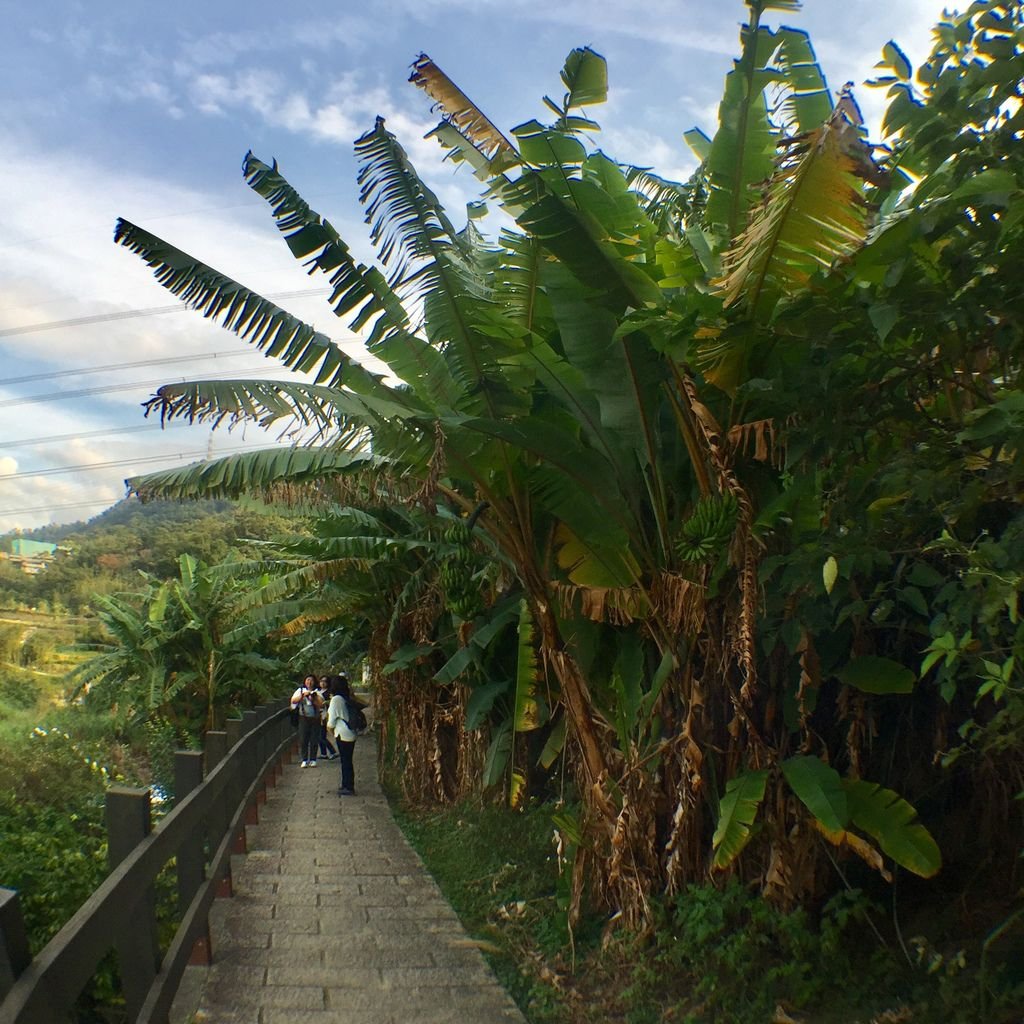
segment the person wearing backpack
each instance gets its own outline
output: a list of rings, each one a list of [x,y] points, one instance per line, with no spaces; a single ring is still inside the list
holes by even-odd
[[[353,758],[355,742],[362,721],[362,728],[365,728],[365,718],[360,707],[352,696],[347,678],[343,673],[327,677],[332,695],[328,710],[328,729],[335,736],[340,763],[340,783],[338,792],[339,796],[354,796],[354,771]]]
[[[299,738],[302,761],[300,768],[316,766],[317,749],[319,744],[320,716],[323,702],[317,689],[317,678],[312,674],[306,676],[301,685],[291,696],[291,708],[298,713]]]

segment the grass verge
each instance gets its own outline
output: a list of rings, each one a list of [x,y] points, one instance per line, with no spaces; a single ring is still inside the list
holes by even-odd
[[[985,978],[967,942],[963,949],[912,940],[928,954],[909,964],[894,942],[883,946],[874,933],[886,914],[863,891],[843,891],[813,915],[777,911],[735,881],[721,886],[693,886],[652,908],[652,926],[642,935],[631,935],[596,917],[577,927],[574,946],[568,942],[564,911],[560,906],[550,807],[534,806],[523,812],[471,805],[425,810],[405,807],[391,793],[392,805],[401,826],[530,1024],[856,1024],[1020,1024],[1024,1019],[1024,978],[1004,949],[1001,966]]]

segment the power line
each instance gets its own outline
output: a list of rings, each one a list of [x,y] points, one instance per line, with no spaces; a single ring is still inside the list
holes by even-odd
[[[164,378],[153,380],[123,384],[98,386],[93,388],[59,392],[52,392],[31,396],[27,396],[11,399],[0,400],[0,409],[19,405],[41,403],[89,396],[99,394],[133,390],[139,388],[151,387],[157,385],[161,386],[176,383],[187,383],[183,377],[177,381],[169,381]],[[258,373],[266,369],[266,365],[240,369],[241,374]]]
[[[75,508],[94,507],[100,505],[109,506],[125,499],[113,499],[106,498],[90,501],[85,501],[70,503],[51,504],[34,507],[0,510],[0,516],[27,515]]]
[[[0,484],[12,480],[79,472],[85,472],[160,461],[178,461],[184,459],[205,458],[208,454],[207,449],[198,451],[169,453],[159,455],[116,460],[99,463],[85,463],[42,470],[21,472],[0,476]],[[216,453],[216,457],[244,452],[255,452],[276,450],[272,447],[256,448],[238,447]]]
[[[80,376],[94,373],[184,362],[199,362],[221,358],[233,358],[250,355],[252,351],[242,350],[233,352],[216,352],[203,355],[170,357],[132,362],[119,363],[99,366],[41,373],[12,378],[0,379],[0,387],[16,385],[67,376]]]
[[[61,328],[83,326],[119,320],[182,312],[191,308],[181,303],[173,305],[135,309],[26,325],[10,328],[0,329],[0,338],[20,335]],[[304,289],[295,291],[269,293],[264,297],[270,299],[330,294],[331,289]]]
[[[80,440],[88,438],[140,432],[164,429],[164,430],[175,429],[175,425],[164,425],[157,423],[149,423],[136,426],[117,428],[110,428],[88,432],[21,439],[10,441],[0,441],[0,449],[11,448],[27,448],[55,442]]]

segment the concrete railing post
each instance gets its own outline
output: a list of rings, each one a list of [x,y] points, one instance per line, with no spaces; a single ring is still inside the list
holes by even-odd
[[[28,966],[32,959],[17,891],[0,887],[0,1003],[4,999],[17,979]]]
[[[140,895],[134,911],[115,938],[123,991],[129,1018],[134,1019],[141,1009],[158,970],[160,957],[156,925],[155,889],[149,885]],[[111,870],[115,869],[151,831],[150,790],[116,786],[107,790],[105,812],[108,841],[108,862]]]

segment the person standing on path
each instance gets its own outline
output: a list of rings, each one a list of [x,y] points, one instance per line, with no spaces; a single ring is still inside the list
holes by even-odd
[[[291,707],[298,711],[300,750],[302,759],[300,767],[316,766],[317,751],[319,740],[321,707],[323,703],[317,688],[317,678],[312,674],[306,676],[301,685],[291,696]]]
[[[327,725],[328,713],[328,707],[331,696],[329,677],[325,676],[320,679],[318,685],[318,690],[322,703],[320,717],[320,725],[318,745],[319,755],[329,760],[337,759],[338,754],[332,742],[333,734]]]
[[[349,723],[351,719],[350,704],[353,700],[346,675],[342,674],[327,677],[332,695],[328,711],[328,730],[335,735],[340,762],[340,784],[338,792],[339,796],[354,795],[354,774],[353,759],[356,733]]]

